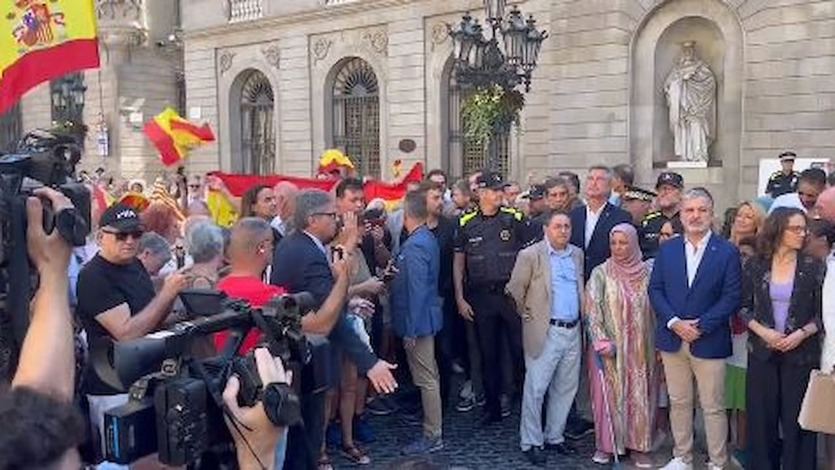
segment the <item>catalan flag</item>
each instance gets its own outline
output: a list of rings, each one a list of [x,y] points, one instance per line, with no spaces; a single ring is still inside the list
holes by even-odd
[[[99,58],[94,0],[11,0],[0,2],[0,115],[14,106],[26,92],[43,82],[80,70],[99,67]]]
[[[165,166],[173,166],[185,158],[189,150],[206,142],[214,141],[215,137],[210,127],[204,123],[201,127],[180,117],[174,109],[168,107],[144,126],[145,133],[160,153],[161,160]]]

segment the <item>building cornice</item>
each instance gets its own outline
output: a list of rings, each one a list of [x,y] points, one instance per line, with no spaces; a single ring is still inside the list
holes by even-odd
[[[388,8],[414,4],[416,0],[364,0],[342,4],[322,6],[316,9],[302,12],[296,14],[267,17],[255,20],[222,24],[183,33],[186,40],[193,40],[216,36],[220,34],[227,35],[257,29],[277,28],[288,25],[329,19],[336,15],[341,16]]]

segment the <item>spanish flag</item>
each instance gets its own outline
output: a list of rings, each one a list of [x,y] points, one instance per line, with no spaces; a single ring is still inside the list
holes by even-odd
[[[180,117],[174,109],[167,107],[164,111],[145,124],[144,131],[160,153],[162,163],[168,167],[176,164],[185,158],[189,150],[206,142],[214,141],[215,137],[210,127],[205,123],[201,126],[196,125]]]
[[[13,107],[26,92],[41,83],[80,70],[100,67],[94,0],[10,0],[0,2],[0,116]]]

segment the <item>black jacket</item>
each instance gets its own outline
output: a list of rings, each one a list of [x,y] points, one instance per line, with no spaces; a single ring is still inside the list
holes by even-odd
[[[822,320],[822,287],[826,268],[824,263],[808,255],[800,254],[798,256],[785,333],[790,334],[811,322],[817,323],[819,333],[806,339],[795,349],[786,353],[781,353],[768,348],[764,340],[751,331],[747,346],[749,353],[763,360],[767,360],[774,355],[779,354],[792,363],[799,365],[818,365],[821,354],[821,340],[823,331]],[[748,261],[743,270],[741,316],[746,323],[755,320],[766,327],[774,328],[774,314],[770,294],[771,260],[755,257]]]
[[[303,232],[298,230],[283,239],[276,249],[273,261],[270,283],[283,287],[291,293],[307,291],[313,295],[317,310],[329,295],[335,282],[327,257],[309,236]],[[328,337],[336,345],[342,349],[357,366],[363,375],[377,362],[377,358],[373,352],[361,339],[353,329],[343,313]]]
[[[593,269],[611,257],[609,241],[609,235],[612,228],[620,223],[631,223],[631,217],[628,212],[607,202],[603,208],[590,240],[589,246],[585,247],[586,206],[578,206],[570,212],[572,231],[570,243],[584,249],[584,279],[588,280]]]

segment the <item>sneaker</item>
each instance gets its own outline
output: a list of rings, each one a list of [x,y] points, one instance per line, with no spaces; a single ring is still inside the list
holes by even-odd
[[[362,444],[369,444],[375,442],[376,438],[372,427],[365,418],[364,416],[355,416],[353,422],[353,434],[355,439]]]
[[[579,440],[586,436],[594,433],[594,424],[590,422],[580,419],[568,426],[564,434],[568,439],[575,440]]]
[[[592,460],[595,464],[602,465],[607,465],[611,462],[612,458],[610,454],[600,451],[596,451],[593,456]]]
[[[387,416],[397,411],[398,407],[388,396],[379,395],[375,398],[366,404],[366,410],[374,416]]]
[[[461,397],[455,407],[456,411],[461,412],[468,412],[472,410],[476,405],[475,397],[473,396],[468,397]]]
[[[402,454],[408,456],[426,454],[438,451],[443,449],[444,445],[443,441],[441,437],[433,438],[423,436],[404,447],[401,451]]]
[[[500,400],[500,406],[502,419],[508,417],[511,415],[511,402],[510,398],[506,395],[501,395]]]
[[[693,470],[693,466],[692,463],[685,462],[681,457],[676,457],[671,460],[664,466],[659,470]]]
[[[486,399],[484,395],[485,394],[479,394],[475,396],[475,405],[479,407],[484,407],[486,403]]]

